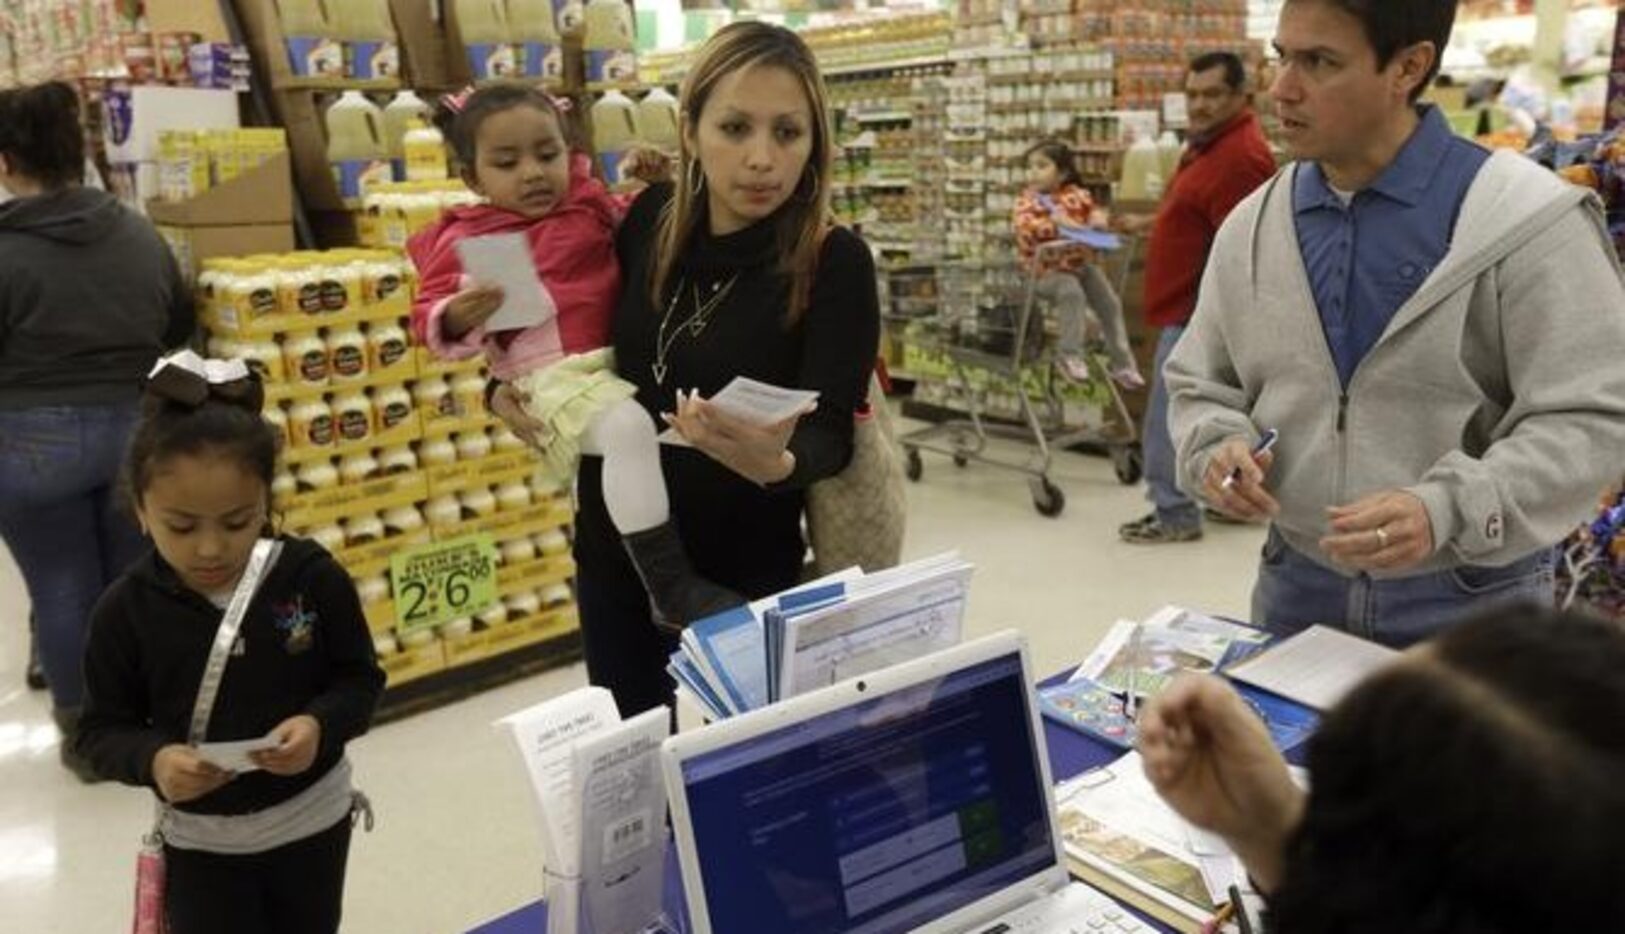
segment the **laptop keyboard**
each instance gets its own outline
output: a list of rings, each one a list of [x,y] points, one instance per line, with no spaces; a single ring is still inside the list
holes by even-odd
[[[1155,928],[1137,918],[1104,894],[1084,884],[1074,882],[1049,897],[1011,913],[992,925],[978,930],[975,934],[1157,934]]]

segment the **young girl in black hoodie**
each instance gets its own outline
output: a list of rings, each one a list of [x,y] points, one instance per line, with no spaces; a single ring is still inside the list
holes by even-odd
[[[275,747],[250,754],[256,769],[233,773],[210,763],[187,739],[199,688],[224,613],[259,538],[269,536],[270,490],[278,448],[274,430],[260,417],[263,389],[240,362],[201,361],[188,353],[162,361],[149,381],[124,470],[138,520],[156,547],[107,590],[94,609],[85,660],[86,699],[77,748],[104,777],[156,789],[167,871],[167,912],[172,934],[239,932],[327,934],[338,930],[352,814],[363,801],[351,790],[345,743],[366,731],[384,682],[355,589],[343,568],[314,542],[287,536],[253,594],[230,652],[203,740],[209,743],[265,738]]]

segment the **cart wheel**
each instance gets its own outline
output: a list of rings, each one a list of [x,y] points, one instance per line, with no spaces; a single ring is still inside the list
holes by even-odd
[[[962,469],[967,467],[969,463],[969,458],[965,455],[959,454],[955,454],[952,459],[955,466]]]
[[[923,462],[918,448],[906,448],[905,476],[911,481],[917,482],[923,477]]]
[[[1143,476],[1143,454],[1139,445],[1122,445],[1111,448],[1111,455],[1116,476],[1123,485],[1135,485]]]
[[[1065,497],[1063,491],[1052,483],[1046,478],[1041,477],[1030,481],[1032,492],[1034,507],[1042,516],[1054,518],[1060,515],[1065,507]]]

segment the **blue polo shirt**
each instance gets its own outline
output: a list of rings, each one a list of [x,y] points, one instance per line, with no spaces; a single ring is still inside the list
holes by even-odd
[[[1394,160],[1369,186],[1357,192],[1346,206],[1316,163],[1304,163],[1298,167],[1293,195],[1297,239],[1326,337],[1342,384],[1346,388],[1358,364],[1376,343],[1399,308],[1409,300],[1448,252],[1460,209],[1470,186],[1489,155],[1486,149],[1455,135],[1436,106],[1420,108],[1421,122]]]

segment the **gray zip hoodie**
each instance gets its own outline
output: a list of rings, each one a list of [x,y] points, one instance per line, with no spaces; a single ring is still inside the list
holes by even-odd
[[[61,191],[12,200],[0,206],[0,408],[13,409],[42,406],[104,404],[134,400],[150,367],[162,352],[188,341],[195,326],[193,301],[169,249],[150,224],[104,192],[75,186]]]
[[[1402,489],[1417,495],[1427,508],[1437,550],[1429,561],[1404,576],[1466,564],[1503,566],[1559,541],[1594,508],[1599,493],[1625,469],[1625,290],[1596,195],[1568,184],[1519,155],[1500,151],[1482,167],[1463,204],[1449,253],[1393,320],[1342,391],[1297,244],[1291,205],[1295,167],[1288,167],[1234,210],[1216,238],[1194,318],[1165,367],[1182,488],[1196,493],[1214,448],[1234,436],[1254,442],[1271,426],[1281,433],[1267,485],[1282,504],[1275,525],[1293,548],[1332,569],[1317,543],[1330,529],[1326,509],[1386,489]]]

